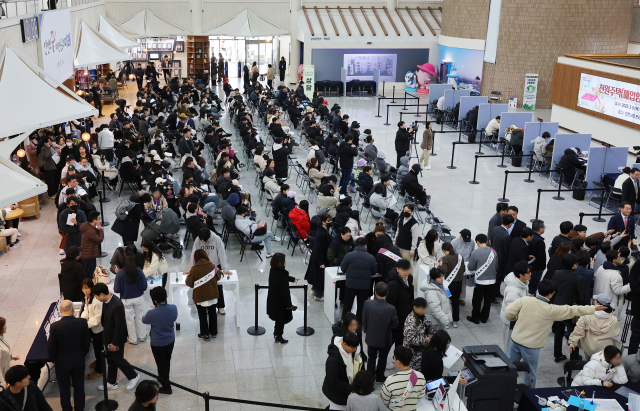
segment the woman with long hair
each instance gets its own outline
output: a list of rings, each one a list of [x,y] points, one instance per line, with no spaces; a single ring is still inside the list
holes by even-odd
[[[88,366],[93,369],[87,377],[89,379],[93,379],[101,376],[103,372],[103,364],[102,355],[103,343],[102,334],[103,328],[101,322],[103,304],[93,296],[92,289],[94,285],[92,279],[84,279],[82,283],[82,291],[84,296],[83,303],[83,310],[80,317],[87,320],[94,350],[95,360]]]
[[[423,264],[429,266],[435,266],[437,263],[439,254],[442,254],[442,248],[440,244],[437,232],[433,228],[427,232],[423,241],[421,241],[418,247],[419,264]]]
[[[310,184],[311,188],[315,188],[320,186],[322,182],[322,178],[330,176],[328,174],[321,171],[321,167],[317,158],[311,158],[306,164],[307,169],[308,171],[308,175],[310,179]]]
[[[132,251],[126,251],[125,256],[124,267],[117,272],[114,284],[114,292],[119,294],[125,309],[125,316],[129,335],[128,342],[136,346],[139,342],[143,342],[147,339],[146,328],[141,320],[146,311],[144,304],[143,294],[147,287],[147,281],[143,271],[136,266],[136,256]]]
[[[267,298],[267,313],[270,319],[275,322],[274,333],[275,341],[282,344],[289,343],[283,336],[284,326],[293,319],[292,312],[298,308],[292,304],[289,283],[297,283],[300,279],[289,275],[289,272],[285,269],[286,265],[286,259],[284,253],[276,253],[272,258],[270,264],[271,267],[269,275],[269,286]]]
[[[430,338],[429,342],[422,351],[422,357],[420,370],[427,381],[443,378],[444,367],[443,362],[448,346],[451,342],[451,338],[447,332],[443,330],[439,330]],[[461,383],[466,384],[467,381],[461,380]],[[452,382],[456,379],[454,377],[449,381]],[[445,378],[449,380],[449,376]]]
[[[208,341],[212,338],[216,338],[218,332],[216,306],[218,302],[219,294],[218,282],[221,278],[222,272],[209,259],[207,252],[203,248],[195,251],[193,256],[194,264],[188,273],[185,283],[188,287],[193,288],[193,300],[196,305],[200,326],[200,331],[197,337],[204,341]],[[211,273],[215,273],[213,276],[207,276]]]
[[[462,289],[462,285],[465,269],[464,259],[461,254],[457,253],[451,244],[447,242],[443,244],[442,249],[444,256],[438,263],[444,274],[445,279],[453,275],[453,279],[449,284],[448,288],[451,294],[450,298],[452,306],[453,323],[452,325],[454,329],[458,327],[457,323],[459,320],[459,302]]]
[[[573,244],[566,242],[562,242],[558,247],[555,252],[550,258],[547,265],[547,273],[545,274],[546,278],[552,278],[555,271],[564,269],[562,262],[562,258],[566,255],[572,252]]]
[[[364,236],[361,226],[360,219],[360,212],[357,210],[351,210],[350,217],[345,226],[351,230],[352,236],[354,240],[360,237]]]
[[[156,244],[148,240],[142,240],[142,249],[144,257],[144,265],[143,270],[145,277],[155,279],[162,277],[162,284],[163,288],[166,287],[168,267],[167,262],[161,250],[157,246]]]
[[[332,239],[329,233],[333,219],[330,214],[324,214],[320,217],[321,223],[316,231],[313,246],[305,278],[312,287],[311,294],[316,301],[324,301],[324,270],[329,264],[327,253]]]

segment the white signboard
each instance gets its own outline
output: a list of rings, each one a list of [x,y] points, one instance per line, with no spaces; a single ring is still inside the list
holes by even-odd
[[[69,9],[55,11],[49,11],[39,14],[40,32],[40,42],[43,70],[60,82],[64,82],[74,75],[74,50],[72,44],[71,22]]]
[[[527,73],[525,76],[524,92],[523,99],[523,104],[522,106],[523,110],[535,110],[536,100],[537,96],[538,78],[538,74],[531,73]]]
[[[304,91],[307,96],[312,96],[314,90],[315,72],[314,65],[304,65],[303,70]]]
[[[347,71],[346,81],[357,80],[373,80],[374,70],[376,68],[380,69],[380,81],[395,82],[397,66],[397,54],[344,54],[343,66]]]
[[[640,86],[638,85],[582,73],[581,75],[577,106],[583,108],[637,124],[640,124]]]
[[[508,112],[516,112],[517,104],[517,98],[513,97],[510,97],[508,101]]]

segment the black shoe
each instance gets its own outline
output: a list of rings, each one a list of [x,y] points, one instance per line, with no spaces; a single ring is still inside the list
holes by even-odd
[[[554,361],[557,363],[567,360],[567,357],[565,355],[561,355],[563,356],[557,357],[556,356]]]
[[[488,319],[483,320],[481,319],[480,318],[480,322],[484,324],[485,323],[487,323]]]
[[[159,394],[171,395],[172,393],[172,389],[170,388],[160,388],[158,391]]]
[[[206,335],[202,334],[198,334],[198,338],[202,340],[207,342],[210,341],[210,338],[208,334]]]
[[[491,305],[497,306],[501,306],[502,304],[502,300],[494,299],[491,303]]]
[[[466,317],[468,321],[474,323],[474,324],[478,324],[481,322],[478,320],[472,318],[474,317],[468,316]]]
[[[279,343],[284,344],[288,343],[288,340],[284,339],[281,335],[275,337],[275,341]]]
[[[376,378],[376,383],[384,383],[386,380],[386,378],[380,379]]]

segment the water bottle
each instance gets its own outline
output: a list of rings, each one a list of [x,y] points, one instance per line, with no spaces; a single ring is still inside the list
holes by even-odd
[[[579,405],[579,411],[584,411],[584,406],[585,404],[584,399],[581,399]]]

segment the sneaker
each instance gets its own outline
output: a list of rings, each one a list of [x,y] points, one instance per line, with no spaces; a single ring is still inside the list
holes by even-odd
[[[217,334],[210,334],[211,335],[209,335],[211,339],[212,337],[212,339],[217,337]]]
[[[9,250],[14,250],[20,247],[19,244],[15,244],[11,246],[10,245]]]
[[[429,165],[428,164],[425,168],[426,170],[430,170],[431,166]]]
[[[141,342],[145,342],[148,336],[146,334],[143,338],[139,338],[138,341]]]
[[[204,341],[208,342],[210,340],[210,336],[208,335],[206,335],[198,334],[198,338]]]
[[[98,373],[94,370],[92,370],[91,373],[88,374],[87,377],[88,380],[94,379],[102,376],[103,375],[102,373]]]
[[[18,233],[17,236],[20,237],[23,235],[20,233]]]
[[[324,298],[322,297],[315,297],[314,295],[314,300],[316,301],[323,302],[324,300]]]
[[[457,322],[453,322],[452,327],[454,328],[458,328],[458,323]]]
[[[355,187],[349,185],[348,187],[348,191],[352,193],[355,193],[356,191]]]
[[[315,291],[313,289],[310,291],[310,295],[311,297],[315,296]]]
[[[266,256],[266,258],[272,258],[274,254],[275,253],[267,253]]]
[[[279,242],[281,241],[281,237],[273,236],[275,237],[271,240],[275,242]]]
[[[61,248],[59,251],[59,255],[65,255],[65,253],[64,249]]]
[[[117,390],[119,387],[118,383],[113,384],[107,383],[107,390]],[[103,391],[104,391],[104,387],[102,383],[98,386],[98,390]]]
[[[132,345],[136,345],[139,343],[136,341],[133,342],[128,339],[127,338],[127,343],[128,343]]]
[[[219,308],[218,311],[219,314],[224,315],[227,313],[225,311],[224,308]]]
[[[138,384],[138,383],[140,380],[140,376],[138,373],[135,378],[129,381],[129,382],[126,388],[128,389],[126,390],[131,390],[135,389]]]
[[[450,324],[448,324],[445,326],[447,330],[448,329],[450,328]]]
[[[172,393],[172,389],[170,388],[160,388],[158,391],[159,394],[171,395]]]

